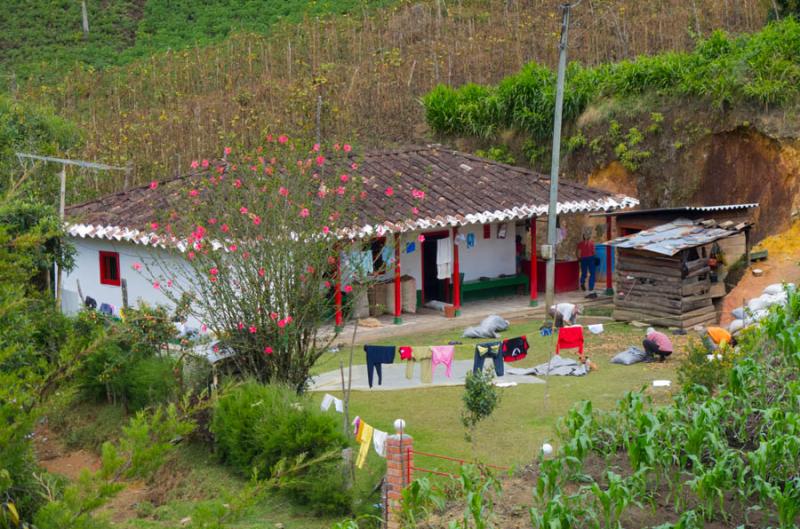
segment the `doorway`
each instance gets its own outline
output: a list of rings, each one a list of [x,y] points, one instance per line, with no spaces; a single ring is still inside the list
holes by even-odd
[[[424,233],[425,239],[421,244],[422,292],[422,302],[436,300],[444,302],[450,302],[450,278],[444,279],[438,279],[437,275],[437,241],[443,239],[451,237],[449,231],[437,231],[439,232]]]

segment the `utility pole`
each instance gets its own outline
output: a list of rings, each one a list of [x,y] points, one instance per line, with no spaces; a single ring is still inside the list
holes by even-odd
[[[62,167],[59,174],[60,178],[59,199],[59,217],[63,224],[65,218],[66,173],[67,166],[72,165],[96,170],[115,171],[129,171],[130,167],[121,167],[86,161],[65,159],[26,153],[16,152],[16,155],[19,160],[28,159],[60,164]],[[54,286],[54,292],[56,299],[56,307],[61,308],[62,286],[62,270],[55,263],[56,282]]]
[[[559,51],[560,51],[558,68],[556,98],[555,103],[552,154],[550,184],[550,195],[548,215],[547,250],[542,252],[547,261],[546,270],[545,314],[549,314],[550,308],[554,302],[554,285],[556,258],[555,248],[556,244],[556,232],[558,193],[558,186],[561,136],[562,114],[566,65],[569,22],[570,11],[573,6],[567,3],[561,6],[563,15]]]
[[[81,0],[82,20],[82,24],[84,40],[88,40],[89,34],[89,26],[87,6],[85,0]]]

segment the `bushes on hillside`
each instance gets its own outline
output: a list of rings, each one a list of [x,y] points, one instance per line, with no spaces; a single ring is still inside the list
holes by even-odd
[[[587,68],[571,63],[567,71],[564,107],[564,121],[569,122],[576,120],[591,101],[603,97],[624,98],[650,93],[676,97],[700,98],[723,110],[736,103],[769,106],[785,106],[800,100],[800,61],[797,51],[800,47],[800,22],[792,18],[769,24],[761,32],[734,38],[721,31],[716,31],[706,39],[700,40],[694,50],[688,53],[666,53]],[[551,138],[555,95],[555,73],[545,66],[530,63],[518,73],[508,77],[495,86],[468,84],[456,89],[443,85],[438,86],[423,98],[427,122],[435,132],[448,135],[470,136],[485,139],[495,138],[504,129],[512,129],[529,134],[536,140],[544,142]]]
[[[348,443],[341,431],[341,426],[335,418],[308,407],[305,401],[289,388],[278,386],[266,386],[253,382],[247,382],[223,394],[216,403],[210,428],[215,437],[216,449],[220,459],[244,475],[251,475],[254,470],[262,477],[272,476],[282,461],[291,463],[301,457],[306,461],[331,455],[330,459],[313,465],[299,475],[293,476],[281,485],[286,494],[298,504],[308,505],[317,512],[329,514],[349,512],[353,498],[345,485],[345,478],[339,453]]]

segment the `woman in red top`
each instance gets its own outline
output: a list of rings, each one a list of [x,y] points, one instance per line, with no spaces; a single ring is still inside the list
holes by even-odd
[[[586,290],[586,278],[588,272],[589,284],[588,288],[590,292],[594,292],[596,272],[596,268],[595,245],[591,239],[591,235],[584,232],[582,239],[577,246],[577,255],[579,259],[581,272],[580,277],[581,290]]]

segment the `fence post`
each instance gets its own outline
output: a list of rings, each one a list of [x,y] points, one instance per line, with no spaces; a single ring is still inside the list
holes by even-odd
[[[396,434],[388,436],[386,448],[387,471],[386,478],[386,511],[387,529],[398,529],[402,527],[400,515],[401,507],[401,492],[413,477],[411,470],[413,469],[413,438],[404,433],[405,423],[402,419],[397,419],[394,423]]]

